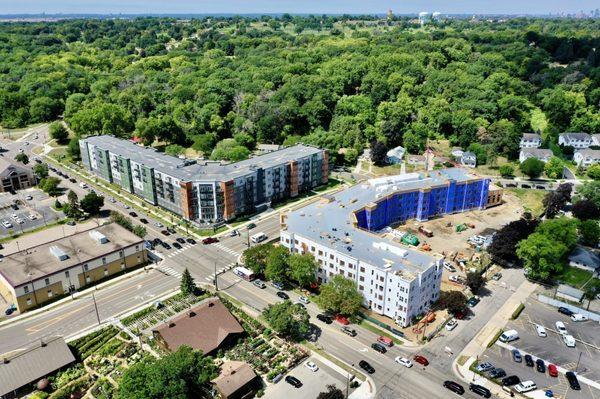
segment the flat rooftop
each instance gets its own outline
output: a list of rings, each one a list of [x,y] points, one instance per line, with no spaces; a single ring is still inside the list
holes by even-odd
[[[205,180],[227,181],[234,178],[248,174],[255,168],[267,168],[282,164],[292,160],[319,153],[323,150],[317,148],[300,144],[271,152],[234,163],[226,163],[215,161],[182,159],[159,152],[153,148],[141,146],[130,141],[106,135],[88,137],[83,140],[91,144],[110,151],[110,152],[144,165],[184,181]]]
[[[354,226],[354,213],[367,205],[396,192],[413,191],[447,184],[451,180],[462,182],[480,180],[478,176],[462,168],[449,168],[430,172],[426,175],[415,173],[372,179],[367,182],[353,186],[334,195],[325,197],[318,202],[313,203],[288,214],[287,219],[288,230],[337,251],[370,264],[383,270],[388,269],[402,274],[408,279],[429,268],[436,258],[429,254],[413,249]]]
[[[64,237],[48,237],[48,241],[43,244],[10,254],[6,255],[0,263],[0,274],[14,287],[37,280],[44,277],[86,262],[132,245],[143,243],[143,240],[116,223],[105,225]],[[88,234],[95,231],[106,237],[107,241],[103,244]],[[37,234],[49,234],[45,231]],[[65,259],[60,261],[59,257]]]

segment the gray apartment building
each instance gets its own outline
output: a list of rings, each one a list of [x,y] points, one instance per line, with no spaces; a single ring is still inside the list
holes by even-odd
[[[130,141],[105,135],[88,137],[79,141],[82,161],[87,169],[104,180],[114,184],[152,204],[166,209],[190,221],[201,224],[231,220],[238,216],[258,211],[274,202],[293,197],[328,182],[329,160],[327,151],[313,147],[300,144],[235,163],[226,163],[215,161],[182,159],[159,152],[152,148],[141,146]]]

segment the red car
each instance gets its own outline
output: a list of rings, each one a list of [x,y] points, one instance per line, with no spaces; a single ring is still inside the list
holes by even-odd
[[[220,241],[216,238],[212,237],[208,237],[202,240],[203,245],[204,244],[210,244],[215,243]]]
[[[429,364],[428,360],[423,356],[419,355],[415,355],[413,359],[414,359],[414,361],[424,366],[428,366]]]
[[[345,317],[340,315],[336,315],[335,318],[336,321],[341,324],[345,326],[350,324],[349,319]]]
[[[548,372],[551,377],[558,377],[558,373],[557,366],[553,364],[549,364],[548,367]]]

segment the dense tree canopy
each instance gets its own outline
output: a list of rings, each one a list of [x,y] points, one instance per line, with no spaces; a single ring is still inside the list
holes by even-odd
[[[300,304],[295,304],[288,300],[275,304],[271,304],[262,312],[265,319],[269,324],[278,334],[296,339],[301,339],[309,330],[309,316],[305,308]]]
[[[510,222],[499,230],[494,236],[491,244],[488,248],[488,252],[496,259],[511,262],[515,262],[518,260],[516,253],[517,244],[522,240],[528,237],[535,230],[539,223],[537,220],[528,220],[523,218],[518,220]]]
[[[548,139],[563,131],[599,132],[600,62],[597,54],[599,19],[548,19],[516,18],[498,21],[441,20],[423,30],[406,16],[384,21],[376,17],[324,16],[274,17],[213,17],[178,21],[172,18],[86,19],[53,22],[0,24],[0,126],[10,129],[37,122],[54,121],[60,114],[76,135],[111,134],[122,137],[137,136],[145,142],[197,147],[205,157],[243,159],[256,142],[281,144],[290,138],[329,148],[335,160],[341,147],[350,150],[347,155],[355,156],[375,139],[391,147],[402,144],[410,151],[423,151],[427,138],[447,138],[464,148],[477,141],[490,153],[516,157],[520,133],[540,129]],[[215,154],[216,144],[232,138],[236,143],[227,140]]]
[[[353,280],[348,279],[341,275],[335,275],[326,283],[321,286],[320,295],[315,299],[320,307],[329,311],[349,316],[353,316],[359,311],[362,304],[363,298],[362,294],[357,289],[356,285]]]

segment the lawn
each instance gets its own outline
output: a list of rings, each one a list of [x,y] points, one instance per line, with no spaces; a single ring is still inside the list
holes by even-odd
[[[600,280],[596,278],[592,278],[592,273],[588,271],[574,267],[566,266],[562,273],[556,276],[556,280],[574,287],[578,289],[585,290],[592,287],[596,287],[596,292],[600,292]]]
[[[514,188],[505,188],[505,191],[513,194],[518,197],[521,202],[524,209],[536,215],[542,214],[543,209],[542,200],[546,193],[545,191],[541,190],[526,189]]]

